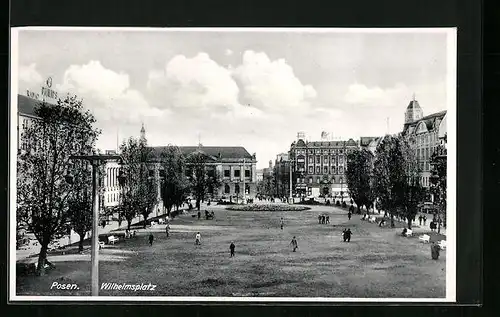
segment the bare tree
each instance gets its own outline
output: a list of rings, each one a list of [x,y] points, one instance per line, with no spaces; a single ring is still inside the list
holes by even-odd
[[[100,132],[94,128],[95,118],[90,112],[83,109],[82,101],[75,96],[68,96],[62,100],[58,100],[57,105],[50,105],[42,102],[36,106],[35,113],[38,118],[33,120],[24,130],[21,134],[22,149],[17,158],[17,219],[28,227],[35,235],[41,246],[38,260],[37,273],[43,276],[47,258],[48,245],[56,238],[61,237],[67,232],[67,224],[69,220],[69,205],[68,198],[74,187],[64,179],[68,172],[70,155],[85,155],[92,152],[96,139]]]

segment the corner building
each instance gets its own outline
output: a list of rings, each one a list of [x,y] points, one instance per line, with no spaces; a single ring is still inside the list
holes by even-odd
[[[345,171],[347,163],[347,154],[358,148],[359,144],[352,139],[345,141],[306,141],[303,133],[298,133],[297,140],[291,144],[290,153],[290,159],[295,172],[295,190],[299,195],[314,196],[330,196],[344,199],[348,198],[348,189],[345,177]]]
[[[415,150],[421,173],[421,185],[427,189],[430,185],[430,179],[431,173],[430,158],[435,151],[438,145],[446,145],[446,111],[442,111],[425,116],[417,100],[414,99],[410,102],[405,112],[405,121],[402,133],[409,140],[411,147]]]

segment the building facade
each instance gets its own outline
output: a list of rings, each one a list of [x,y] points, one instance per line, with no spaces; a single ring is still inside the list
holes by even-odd
[[[291,163],[289,153],[281,153],[277,155],[273,171],[273,174],[275,178],[274,186],[275,186],[274,190],[274,194],[278,197],[290,197],[290,181]],[[292,179],[292,184],[294,183]],[[292,174],[293,177],[293,171]]]
[[[294,173],[293,177],[295,183],[294,187],[298,196],[322,196],[337,197],[343,199],[348,198],[348,190],[345,178],[346,158],[347,154],[359,147],[359,143],[351,139],[344,141],[329,141],[325,140],[317,141],[305,141],[305,137],[303,133],[299,133],[296,141],[292,143],[289,154]]]
[[[244,197],[249,198],[254,198],[257,193],[257,183],[256,154],[251,155],[244,147],[233,146],[204,146],[200,144],[199,146],[177,146],[181,154],[187,158],[191,155],[196,154],[200,154],[204,155],[206,159],[207,173],[210,175],[219,175],[221,180],[221,185],[211,196],[216,199],[225,197],[225,198],[238,200]],[[159,178],[162,171],[161,163],[155,163],[154,175]],[[166,147],[152,147],[154,154],[157,158]],[[186,170],[189,171],[189,164]]]
[[[446,111],[442,111],[425,116],[418,102],[414,97],[407,107],[405,114],[405,121],[402,133],[408,139],[411,146],[415,151],[416,156],[421,172],[421,185],[427,189],[430,185],[431,168],[430,163],[431,156],[435,152],[437,147],[446,143]]]

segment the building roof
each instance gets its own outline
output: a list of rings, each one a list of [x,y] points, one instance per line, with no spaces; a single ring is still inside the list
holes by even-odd
[[[39,102],[38,100],[30,98],[26,96],[20,95],[18,93],[17,99],[17,103],[18,113],[23,115],[36,116],[35,111],[36,106]]]
[[[412,133],[416,130],[415,129],[420,122],[424,122],[425,123],[428,130],[437,129],[440,127],[434,125],[436,125],[436,120],[441,119],[446,115],[447,111],[445,110],[443,111],[438,112],[425,116],[418,120],[404,125],[403,132],[408,133]]]
[[[241,159],[245,158],[252,159],[253,157],[244,147],[222,146],[200,146],[202,147],[194,146],[177,146],[183,155],[188,155],[197,151],[200,151],[210,156],[217,158],[220,156],[221,159]],[[154,154],[160,154],[161,151],[167,148],[166,146],[158,146],[156,147],[152,147]]]
[[[36,108],[42,101],[18,94],[17,97],[17,108],[18,114],[27,116],[31,116],[35,117],[37,116],[35,110]],[[45,103],[50,104],[52,103],[49,103],[45,102]]]
[[[378,139],[380,137],[360,137],[360,145],[363,146],[367,146],[374,140]]]
[[[411,109],[415,109],[417,108],[421,110],[421,108],[417,100],[411,100],[407,107],[407,110]]]

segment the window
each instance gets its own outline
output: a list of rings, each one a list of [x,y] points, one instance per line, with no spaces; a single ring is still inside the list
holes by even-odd
[[[325,155],[323,159],[324,164],[325,163],[328,163],[329,161],[329,160],[328,156]]]
[[[316,156],[316,164],[320,164],[320,156]]]
[[[230,177],[230,170],[224,170],[224,177]]]
[[[235,192],[237,195],[240,191],[240,189],[239,184],[235,184]]]
[[[343,162],[343,156],[339,156],[338,160],[338,164],[342,164]]]
[[[343,168],[341,165],[339,168],[339,174],[343,174]]]
[[[332,173],[335,174],[336,174],[337,170],[336,172],[336,168],[334,165],[332,168]]]
[[[250,177],[250,170],[245,170],[245,177]]]
[[[309,183],[312,183],[313,181],[312,177],[310,178],[309,179]]]
[[[230,192],[230,186],[227,184],[225,184],[224,190],[225,194],[229,194]]]
[[[311,166],[309,166],[309,174],[312,174],[313,172],[313,167]]]
[[[239,170],[234,170],[234,177],[240,177],[240,170],[238,169]]]
[[[326,165],[324,168],[324,174],[328,174],[328,168]]]
[[[335,165],[336,163],[336,159],[334,156],[331,161],[332,165]]]
[[[320,174],[320,167],[316,167],[316,174]]]
[[[248,194],[249,196],[250,192],[250,185],[249,184],[245,184],[245,194]]]

